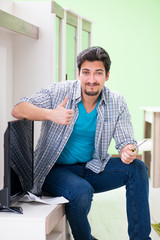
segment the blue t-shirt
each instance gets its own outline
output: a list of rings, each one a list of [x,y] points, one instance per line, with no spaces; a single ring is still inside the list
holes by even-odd
[[[87,162],[92,159],[93,159],[93,155],[95,146],[95,137],[97,118],[97,108],[99,101],[98,102],[95,108],[89,113],[87,113],[82,101],[78,103],[79,115],[75,124],[73,130],[69,139],[67,143],[59,157],[56,163],[61,164],[74,164],[78,162]]]

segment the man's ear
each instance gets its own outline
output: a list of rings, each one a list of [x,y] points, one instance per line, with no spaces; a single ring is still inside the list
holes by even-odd
[[[110,73],[110,71],[108,71],[106,78],[105,82],[106,81],[108,81]]]

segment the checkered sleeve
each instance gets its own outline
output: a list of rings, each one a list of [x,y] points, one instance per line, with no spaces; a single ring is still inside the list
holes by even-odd
[[[18,104],[24,102],[29,102],[33,104],[38,107],[43,108],[49,108],[47,109],[51,108],[52,104],[52,100],[51,95],[53,95],[53,93],[50,88],[45,88],[47,89],[41,89],[40,91],[33,95],[29,97],[25,97],[21,98],[19,102],[18,103]]]
[[[131,116],[128,109],[125,99],[121,96],[121,97],[119,100],[121,103],[119,108],[119,112],[118,117],[116,123],[116,125],[114,134],[113,138],[114,137],[116,144],[116,149],[117,149],[119,153],[121,149],[128,144],[133,144],[137,145],[137,143],[134,137],[133,127],[131,121]]]

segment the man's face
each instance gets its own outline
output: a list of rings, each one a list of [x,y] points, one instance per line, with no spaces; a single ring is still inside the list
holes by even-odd
[[[104,65],[102,61],[92,61],[94,62],[89,61],[85,61],[81,66],[80,72],[78,72],[78,77],[81,81],[82,96],[88,95],[89,96],[97,96],[100,94],[105,82],[106,81],[107,81],[109,77],[109,73],[108,72],[106,77],[106,74]]]

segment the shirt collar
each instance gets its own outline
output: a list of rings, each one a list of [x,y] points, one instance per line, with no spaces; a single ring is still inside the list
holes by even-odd
[[[104,85],[102,89],[102,94],[100,102],[101,105],[103,102],[107,105],[107,93],[106,88]]]
[[[81,85],[80,80],[77,80],[75,83],[73,95],[72,99],[76,101],[77,102],[81,101]]]

